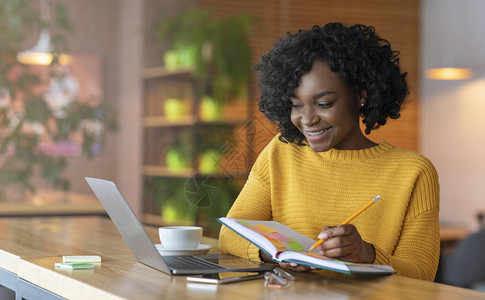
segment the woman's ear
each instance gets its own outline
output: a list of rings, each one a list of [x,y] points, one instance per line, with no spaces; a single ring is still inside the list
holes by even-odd
[[[367,90],[362,90],[358,92],[358,102],[360,108],[361,106],[361,108],[365,106],[367,100],[366,91]]]

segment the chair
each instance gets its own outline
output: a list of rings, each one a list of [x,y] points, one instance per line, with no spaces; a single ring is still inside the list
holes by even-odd
[[[481,213],[477,215],[477,217],[480,227],[478,232],[469,235],[459,242],[454,252],[444,257],[443,283],[467,288],[482,289],[485,285],[485,214]]]

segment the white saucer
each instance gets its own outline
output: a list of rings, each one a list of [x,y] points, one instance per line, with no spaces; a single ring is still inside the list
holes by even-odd
[[[192,249],[183,249],[179,250],[173,249],[164,249],[162,244],[154,244],[161,255],[190,255],[205,254],[211,249],[210,245],[203,244],[199,244],[198,248]]]

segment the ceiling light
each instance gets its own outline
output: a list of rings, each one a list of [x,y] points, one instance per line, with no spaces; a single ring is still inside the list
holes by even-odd
[[[60,64],[70,64],[72,61],[72,57],[68,55],[64,54],[55,53],[51,41],[49,29],[45,28],[41,29],[39,39],[37,43],[30,49],[17,54],[17,60],[22,63],[26,64],[37,65],[50,65],[54,61]],[[49,4],[47,0],[41,0],[41,22],[45,24],[49,24],[50,18],[50,9]]]
[[[474,75],[471,69],[461,68],[434,68],[432,69],[428,69],[426,72],[426,77],[430,79],[441,80],[461,80],[470,78]]]

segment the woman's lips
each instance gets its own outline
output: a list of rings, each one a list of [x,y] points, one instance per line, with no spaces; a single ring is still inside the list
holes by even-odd
[[[317,140],[324,137],[325,133],[327,133],[332,127],[327,127],[329,128],[318,130],[310,130],[312,131],[306,130],[304,131],[306,136],[308,140]]]

